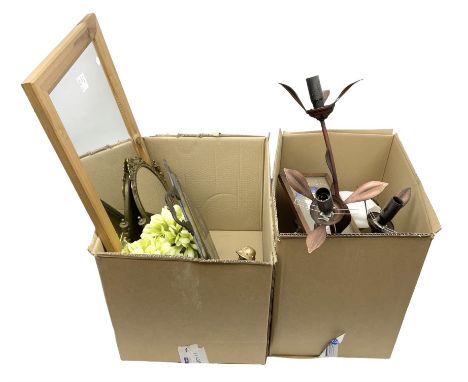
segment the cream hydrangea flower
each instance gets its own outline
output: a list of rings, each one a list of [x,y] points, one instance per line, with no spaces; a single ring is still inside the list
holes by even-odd
[[[171,213],[167,207],[164,207],[160,214],[156,214],[152,216],[150,222],[144,228],[139,240],[131,243],[126,243],[123,248],[122,253],[129,254],[154,254],[172,256],[184,256],[192,258],[199,257],[198,248],[191,233],[187,229],[176,223]],[[178,219],[181,221],[185,220],[183,214],[181,207],[178,205],[173,205]]]

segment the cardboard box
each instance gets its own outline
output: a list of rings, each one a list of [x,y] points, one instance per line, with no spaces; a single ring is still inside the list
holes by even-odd
[[[266,363],[273,264],[273,226],[271,212],[268,152],[268,139],[263,137],[219,136],[215,137],[157,136],[144,139],[151,158],[160,162],[164,159],[168,161],[194,204],[204,217],[220,256],[220,260],[204,260],[152,255],[126,255],[104,252],[99,238],[95,236],[90,246],[90,252],[95,256],[101,279],[121,358],[125,360],[168,361],[180,362],[178,347],[197,344],[205,349],[209,363]],[[119,179],[124,158],[132,152],[132,144],[128,142],[96,153],[81,159],[99,193],[114,205],[122,205],[121,186],[108,181]],[[235,251],[247,245],[254,247],[258,253],[255,262],[239,261]]]
[[[324,159],[325,147],[321,131],[309,133],[280,133],[273,176],[273,188],[275,215],[276,256],[274,300],[272,319],[270,355],[281,356],[318,356],[331,339],[345,333],[344,341],[339,347],[339,356],[387,358],[391,355],[396,339],[431,242],[440,225],[435,213],[397,135],[388,130],[356,131],[330,131],[330,137],[342,190],[353,190],[366,181],[381,180],[390,183],[383,193],[375,199],[382,205],[392,196],[408,185],[412,188],[412,200],[394,219],[395,229],[401,233],[397,235],[373,234],[329,235],[323,246],[311,254],[306,253],[305,235],[293,233],[293,221],[292,212],[277,177],[281,168],[290,168],[304,172],[328,172]]]
[[[33,107],[99,234],[94,237],[89,249],[96,259],[121,358],[125,360],[166,361],[186,362],[187,350],[193,350],[189,357],[202,359],[200,347],[206,352],[207,361],[219,363],[264,363],[267,355],[268,329],[270,314],[274,248],[267,137],[227,136],[163,136],[142,138],[95,15],[86,15],[29,76],[22,85]],[[136,156],[150,165],[154,159],[161,165],[165,159],[179,179],[185,192],[204,218],[219,255],[219,260],[198,260],[188,258],[150,255],[124,255],[120,253],[121,241],[101,201],[124,213],[122,181],[124,159]],[[236,251],[248,245],[257,251],[256,261],[239,261]],[[153,185],[142,182],[138,186],[139,192],[160,197]]]

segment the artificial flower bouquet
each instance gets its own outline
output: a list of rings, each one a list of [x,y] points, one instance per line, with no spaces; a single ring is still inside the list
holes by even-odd
[[[122,253],[127,254],[139,254],[175,256],[184,256],[190,258],[195,258],[199,257],[198,248],[191,233],[175,221],[166,205],[160,213],[152,216],[150,222],[144,228],[139,240],[130,243],[124,242]],[[181,207],[175,203],[174,208],[179,220],[184,221],[185,219]]]

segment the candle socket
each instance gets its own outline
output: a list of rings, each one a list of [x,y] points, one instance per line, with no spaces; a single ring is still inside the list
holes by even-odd
[[[397,196],[394,196],[381,211],[380,213],[374,212],[370,212],[367,217],[368,223],[370,227],[372,232],[380,233],[384,233],[389,230],[394,232],[394,226],[391,220],[393,219],[400,209],[404,206],[404,202]]]
[[[319,210],[326,215],[332,214],[331,213],[333,209],[333,201],[330,190],[328,188],[322,187],[316,190],[315,197]]]
[[[313,105],[314,109],[319,108],[324,106],[323,93],[321,86],[320,80],[318,75],[306,79],[307,87],[308,87],[309,95]]]
[[[379,224],[383,226],[390,222],[398,212],[403,206],[403,202],[402,201],[399,197],[395,196],[394,196],[381,211],[377,220]]]

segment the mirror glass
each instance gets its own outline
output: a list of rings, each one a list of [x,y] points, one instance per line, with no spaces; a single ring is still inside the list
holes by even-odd
[[[137,156],[134,149],[121,113],[93,43],[91,42],[72,65],[50,93],[50,98],[76,151],[114,226],[119,235],[119,224],[123,217],[124,209],[122,190],[123,167],[125,158]],[[112,146],[108,151],[101,149]]]
[[[142,165],[137,171],[135,178],[138,196],[143,207],[146,212],[151,215],[158,213],[160,213],[165,204],[165,199],[166,191],[163,185],[157,176],[152,171]]]
[[[127,130],[93,43],[91,42],[52,91],[50,97],[75,148],[77,153],[81,156],[106,146],[130,139]]]

